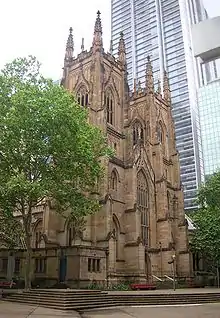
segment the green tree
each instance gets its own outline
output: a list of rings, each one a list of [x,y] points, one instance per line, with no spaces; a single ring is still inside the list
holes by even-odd
[[[31,284],[31,259],[32,255],[31,240],[31,225],[33,212],[37,205],[51,200],[57,212],[64,216],[68,212],[69,217],[74,221],[99,210],[99,203],[94,194],[98,182],[103,176],[103,167],[100,159],[111,154],[107,146],[106,139],[98,128],[89,124],[87,111],[78,105],[72,95],[63,88],[44,78],[40,73],[40,66],[35,57],[25,58],[19,58],[6,65],[0,74],[0,208],[2,215],[0,228],[1,238],[10,246],[16,245],[16,240],[8,240],[8,236],[13,238],[13,231],[16,220],[20,218],[21,229],[26,247],[26,265],[25,286],[30,289]]]
[[[200,207],[197,212],[193,213],[192,216],[196,228],[195,230],[191,242],[193,250],[199,252],[207,261],[211,262],[214,266],[218,267],[220,259],[220,172],[217,172],[210,177],[207,182],[202,185],[198,193],[198,202]]]

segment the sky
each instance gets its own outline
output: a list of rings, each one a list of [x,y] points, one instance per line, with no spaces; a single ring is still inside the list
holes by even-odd
[[[42,64],[42,71],[45,76],[58,80],[61,76],[66,43],[69,28],[73,27],[74,40],[76,53],[80,52],[81,40],[83,36],[85,39],[85,48],[90,48],[92,41],[94,25],[96,17],[96,12],[100,9],[103,25],[104,48],[108,49],[110,45],[110,38],[111,0],[14,0],[2,0],[0,4],[1,17],[0,22],[1,38],[0,65],[0,69],[7,63],[17,57],[22,57],[30,54],[36,56]],[[203,0],[208,12],[211,17],[218,15],[220,16],[220,0]]]

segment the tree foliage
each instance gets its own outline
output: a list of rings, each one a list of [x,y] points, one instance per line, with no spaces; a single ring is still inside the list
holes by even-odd
[[[217,172],[210,177],[205,184],[201,186],[198,195],[198,202],[200,206],[199,210],[193,215],[193,219],[195,224],[196,229],[192,238],[192,246],[193,250],[199,252],[206,260],[211,261],[214,265],[218,265],[220,261],[220,172]]]
[[[31,250],[31,224],[34,208],[46,200],[52,200],[57,212],[62,213],[68,210],[73,219],[80,218],[99,209],[99,202],[91,194],[97,186],[97,181],[103,177],[103,169],[100,158],[110,154],[105,138],[99,129],[89,124],[87,117],[87,111],[77,104],[72,94],[41,75],[39,62],[32,56],[25,58],[20,58],[5,66],[0,75],[0,209],[2,213],[2,219],[0,231],[3,237],[6,226],[12,233],[14,227],[9,224],[15,223],[15,213],[21,217],[22,230],[29,255]]]

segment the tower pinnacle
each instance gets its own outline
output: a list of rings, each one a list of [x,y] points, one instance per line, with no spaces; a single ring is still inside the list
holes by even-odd
[[[164,71],[163,86],[163,92],[164,98],[169,104],[171,101],[171,95],[169,82],[168,75],[165,69]]]
[[[102,31],[102,25],[100,16],[101,14],[99,10],[97,13],[97,15],[94,29],[93,44],[93,49],[95,52],[102,49],[103,48]]]
[[[67,41],[66,46],[65,61],[68,61],[72,59],[73,58],[74,48],[74,44],[72,31],[73,31],[72,27],[70,27],[69,31],[69,35]]]
[[[121,61],[124,66],[126,63],[126,51],[125,46],[124,35],[122,31],[120,34],[120,37],[118,49],[118,55],[119,61]]]
[[[154,91],[154,86],[153,71],[151,62],[150,57],[150,56],[147,57],[146,74],[146,89],[147,93],[153,93]]]

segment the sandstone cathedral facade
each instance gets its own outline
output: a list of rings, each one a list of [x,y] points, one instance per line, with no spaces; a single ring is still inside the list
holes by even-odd
[[[101,18],[98,11],[95,24],[92,48],[86,52],[83,42],[81,53],[74,59],[74,46],[71,28],[66,47],[62,85],[75,94],[79,104],[88,109],[90,122],[101,128],[115,152],[114,156],[105,162],[106,176],[100,194],[101,209],[97,214],[87,217],[85,230],[75,238],[74,228],[55,214],[50,206],[40,206],[33,221],[34,277],[54,281],[64,281],[74,286],[87,286],[91,281],[102,282],[130,281],[141,282],[151,281],[153,277],[172,276],[172,268],[169,263],[175,254],[175,267],[177,275],[186,277],[190,275],[190,257],[188,247],[188,236],[183,203],[183,195],[180,179],[179,157],[176,149],[174,123],[172,116],[170,87],[165,71],[162,86],[159,81],[155,91],[151,62],[149,56],[146,62],[146,81],[143,87],[134,81],[133,91],[128,90],[125,42],[121,33],[118,48],[118,58],[114,57],[111,52],[105,53],[103,47]],[[18,251],[14,256],[15,269],[17,259],[22,259],[23,251]],[[22,260],[19,271],[22,272]]]

